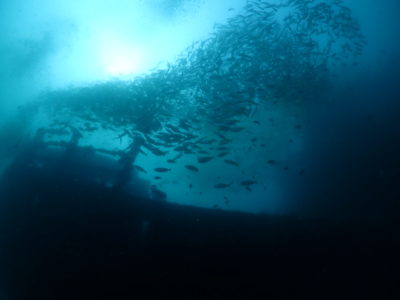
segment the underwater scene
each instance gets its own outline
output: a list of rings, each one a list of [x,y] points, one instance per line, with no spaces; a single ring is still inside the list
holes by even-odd
[[[400,299],[400,155],[400,41],[397,37],[400,26],[400,3],[396,0],[101,0],[2,0],[0,4],[0,165],[0,300],[125,299],[147,299],[183,296],[189,299],[237,298],[242,299]]]

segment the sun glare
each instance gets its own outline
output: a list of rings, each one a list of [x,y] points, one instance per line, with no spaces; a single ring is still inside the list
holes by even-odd
[[[103,67],[105,71],[108,75],[115,76],[120,76],[133,75],[137,74],[141,72],[144,66],[144,59],[145,59],[143,51],[141,51],[139,47],[131,43],[125,42],[121,39],[113,38],[107,37],[109,38],[103,38],[100,46],[101,50],[101,59]]]

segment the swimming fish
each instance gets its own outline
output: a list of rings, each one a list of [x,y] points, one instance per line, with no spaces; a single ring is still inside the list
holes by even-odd
[[[228,155],[230,153],[228,152],[224,152],[220,153],[216,156],[221,157]]]
[[[243,186],[249,186],[253,185],[257,183],[257,181],[253,180],[244,180],[243,182],[242,180],[240,184]]]
[[[171,170],[172,169],[160,167],[158,168],[153,169],[157,172],[167,172]]]
[[[232,160],[226,159],[223,161],[228,164],[233,165],[238,167],[239,165],[240,164]]]
[[[186,167],[189,171],[190,170],[194,172],[198,172],[200,170],[198,168],[192,165],[185,165],[185,169]]]
[[[198,160],[199,163],[205,163],[210,161],[214,158],[210,156],[206,156],[208,157],[199,157]]]
[[[231,184],[221,183],[217,183],[219,184],[216,184],[215,183],[214,188],[219,189],[226,188],[230,186],[232,184],[230,183]]]
[[[134,168],[141,172],[146,173],[148,172],[145,170],[145,169],[138,165],[134,165]]]

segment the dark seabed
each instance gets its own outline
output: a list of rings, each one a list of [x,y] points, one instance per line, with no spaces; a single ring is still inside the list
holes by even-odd
[[[168,64],[162,64],[149,70],[112,69],[110,77],[105,77],[87,64],[75,73],[57,60],[62,53],[76,51],[74,43],[88,33],[85,26],[103,16],[114,16],[106,0],[94,15],[82,14],[92,22],[68,24],[46,17],[57,28],[29,39],[10,39],[0,43],[1,88],[0,160],[0,300],[143,299],[179,297],[194,299],[400,299],[400,56],[397,43],[392,35],[399,4],[386,2],[387,20],[371,18],[380,12],[379,5],[370,3],[365,7],[358,2],[289,0],[285,1],[238,1],[221,5],[225,15],[214,18],[224,20],[205,38],[200,38]],[[153,0],[140,6],[144,15],[161,20],[152,25],[144,22],[142,35],[135,31],[128,32],[144,44],[145,36],[154,37],[162,27],[177,26],[177,35],[184,35],[177,23],[201,15],[202,10],[220,9],[204,0]],[[12,12],[19,7],[5,1],[2,24],[11,23]],[[161,44],[153,54],[177,50]],[[77,76],[77,82],[69,82],[70,76]],[[58,39],[59,34],[65,34],[65,42]],[[125,71],[136,75],[129,79]],[[9,25],[5,32],[17,28]]]

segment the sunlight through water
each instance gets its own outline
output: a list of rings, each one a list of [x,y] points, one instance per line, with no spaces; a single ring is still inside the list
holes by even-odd
[[[132,43],[129,43],[126,38],[125,40],[116,36],[105,35],[107,36],[101,38],[99,49],[100,55],[99,53],[101,63],[104,70],[108,75],[115,76],[134,75],[143,72],[145,57],[143,51],[137,46]]]

